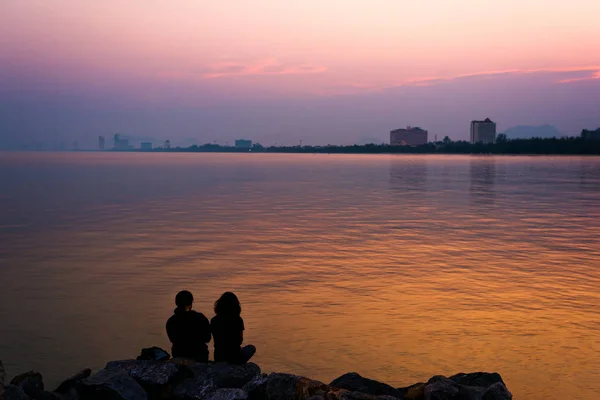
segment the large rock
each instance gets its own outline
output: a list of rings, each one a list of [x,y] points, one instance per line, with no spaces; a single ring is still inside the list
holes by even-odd
[[[482,400],[512,400],[512,394],[508,390],[503,382],[498,382],[488,387],[483,396]]]
[[[363,377],[357,373],[353,372],[342,375],[334,380],[329,384],[333,388],[345,389],[351,391],[369,394],[377,396],[385,395],[399,398],[403,397],[401,392],[389,385],[367,378]]]
[[[403,395],[403,400],[424,400],[424,391],[427,384],[420,382],[410,386],[396,389]]]
[[[106,366],[106,370],[119,370],[126,373],[140,383],[147,393],[150,399],[167,399],[171,397],[173,393],[173,388],[184,380],[193,376],[192,372],[188,367],[174,363],[168,363],[161,361],[129,360],[117,361],[109,362]]]
[[[6,376],[4,367],[2,362],[0,359],[0,400],[4,400],[4,392],[5,376]]]
[[[44,391],[44,386],[42,376],[41,374],[33,371],[24,373],[17,376],[11,381],[11,385],[21,389],[26,396],[35,400],[56,400],[58,396],[53,393]],[[11,395],[21,396],[21,395],[12,389]]]
[[[187,378],[192,376],[192,372],[187,367],[173,363],[166,363],[161,361],[139,360],[127,360],[123,361],[117,361],[109,362],[104,369],[111,370],[119,370],[126,373],[140,383],[144,385],[157,386],[161,386],[170,384],[177,380]]]
[[[148,396],[140,384],[127,373],[117,368],[103,370],[92,376],[83,380],[80,384],[80,388],[79,392],[81,400],[147,400]]]
[[[71,391],[76,389],[77,385],[82,381],[87,378],[91,376],[91,369],[85,369],[80,372],[74,375],[63,382],[54,390],[54,392],[63,395],[65,395]]]
[[[195,380],[200,382],[211,381],[215,389],[226,388],[234,388],[239,389],[254,378],[261,374],[260,368],[255,363],[249,363],[242,365],[236,365],[224,363],[199,363],[189,367],[193,374]]]
[[[33,371],[27,372],[16,376],[11,382],[12,385],[19,387],[29,396],[31,396],[44,391],[44,386],[42,376],[41,374]]]
[[[229,389],[225,388],[223,389],[219,389],[212,393],[206,400],[247,400],[248,396],[246,392],[240,389]]]
[[[463,373],[454,375],[449,378],[438,376],[431,378],[428,382],[425,388],[425,400],[508,400],[512,399],[512,395],[507,389],[500,375],[496,373],[477,372],[468,374]]]
[[[268,378],[269,376],[266,374],[262,374],[255,377],[250,381],[245,384],[242,389],[248,394],[249,400],[263,400],[267,397],[266,393]]]
[[[322,382],[316,381],[303,377],[290,374],[278,373],[273,373],[267,376],[263,374],[255,377],[242,388],[248,395],[248,400],[307,400],[312,397],[312,400],[323,400],[325,395],[330,388]]]
[[[8,384],[10,385],[5,386],[4,391],[4,400],[32,400],[32,398],[26,395],[22,388],[19,387],[14,385]]]
[[[186,400],[200,400],[205,399],[219,389],[240,389],[255,378],[260,376],[260,369],[256,364],[250,363],[242,365],[235,365],[224,363],[195,363],[187,366],[194,376],[184,381],[176,386],[173,392],[173,396],[177,399]],[[233,392],[226,392],[231,396],[237,395]],[[183,365],[178,362],[173,362],[174,365]],[[219,392],[222,397],[225,392]]]
[[[211,394],[217,390],[217,389],[211,381],[201,380],[203,379],[194,377],[186,380],[181,384],[175,387],[173,393],[173,398],[179,400],[202,400],[207,398]]]
[[[324,395],[325,400],[398,400],[398,398],[396,397],[385,395],[376,395],[354,391],[351,391],[343,389],[332,389]]]
[[[267,378],[265,392],[267,400],[305,400],[312,396],[325,395],[329,389],[328,385],[321,382],[290,374],[278,373],[273,373]]]
[[[485,388],[467,386],[461,385],[443,376],[433,376],[428,382],[424,391],[424,396],[425,400],[480,400]]]
[[[494,384],[499,382],[504,383],[501,377],[498,373],[477,372],[475,373],[468,373],[470,374],[461,373],[451,376],[449,379],[461,385],[473,386],[484,387],[488,387]]]
[[[194,366],[200,364],[197,361],[189,359],[183,358],[177,357],[179,358],[173,358],[167,361],[170,363],[174,363],[179,365],[188,366]]]

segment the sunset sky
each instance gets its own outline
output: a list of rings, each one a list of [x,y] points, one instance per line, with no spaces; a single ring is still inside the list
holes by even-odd
[[[271,143],[348,143],[386,139],[388,130],[407,125],[421,125],[433,135],[467,139],[469,120],[490,117],[498,122],[499,131],[516,125],[552,124],[566,134],[578,134],[581,129],[600,127],[600,0],[418,0],[342,0],[266,1],[137,0],[119,1],[64,0],[1,0],[0,5],[0,142],[9,143],[76,141],[91,147],[98,136],[121,132],[134,137],[185,143],[224,142],[242,137]]]

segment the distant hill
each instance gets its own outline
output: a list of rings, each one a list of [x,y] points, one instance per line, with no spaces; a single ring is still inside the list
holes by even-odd
[[[356,143],[356,144],[360,145],[373,144],[380,144],[385,142],[385,140],[379,137],[369,136],[371,137],[360,137]]]
[[[508,139],[519,139],[540,138],[544,138],[563,137],[564,135],[555,127],[550,125],[532,126],[526,126],[522,125],[507,129],[504,133],[506,134]]]

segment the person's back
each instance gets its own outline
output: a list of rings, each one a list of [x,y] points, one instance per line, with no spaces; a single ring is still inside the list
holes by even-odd
[[[211,329],[214,340],[214,358],[215,362],[226,362],[236,364],[242,364],[247,362],[254,354],[256,350],[254,346],[250,345],[242,348],[243,339],[244,323],[240,315],[241,309],[238,299],[233,293],[225,292],[215,304],[215,312],[217,315],[211,319]]]
[[[201,362],[207,362],[209,353],[207,344],[211,339],[211,333],[208,319],[201,313],[191,310],[193,297],[189,291],[182,291],[177,294],[176,299],[177,308],[174,311],[174,315],[169,318],[166,325],[167,334],[172,344],[172,355],[174,358],[179,357],[191,359]]]
[[[217,315],[211,319],[211,329],[214,339],[214,356],[215,362],[243,363],[241,356],[241,345],[243,340],[243,336],[244,325],[241,316],[221,316]]]

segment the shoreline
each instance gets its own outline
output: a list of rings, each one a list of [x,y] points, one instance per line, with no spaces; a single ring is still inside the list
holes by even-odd
[[[225,146],[216,144],[193,145],[186,147],[172,147],[168,145],[152,148],[151,143],[148,148],[134,148],[132,144],[120,149],[115,142],[115,148],[107,149],[103,147],[98,149],[66,149],[46,150],[42,148],[30,148],[26,146],[15,151],[59,151],[82,152],[109,152],[174,153],[251,153],[314,154],[441,154],[468,155],[600,155],[600,140],[572,137],[560,138],[505,139],[494,143],[485,144],[462,141],[452,141],[432,142],[416,146],[405,146],[385,144],[337,145],[332,144],[315,146],[310,145],[280,146],[264,146],[258,143],[244,147]]]
[[[129,150],[99,150],[90,149],[86,150],[0,150],[0,154],[30,154],[34,153],[49,154],[57,153],[80,154],[85,154],[89,153],[96,154],[176,154],[217,154],[264,155],[282,155],[286,154],[303,155],[356,155],[360,156],[369,155],[396,156],[451,156],[474,157],[556,157],[560,158],[575,157],[595,158],[600,157],[600,153],[596,154],[583,153],[579,154],[547,153],[433,153],[385,152],[378,153],[360,152],[302,152],[264,151],[260,152],[254,151],[188,151],[184,149],[180,150],[141,150],[137,149]]]

